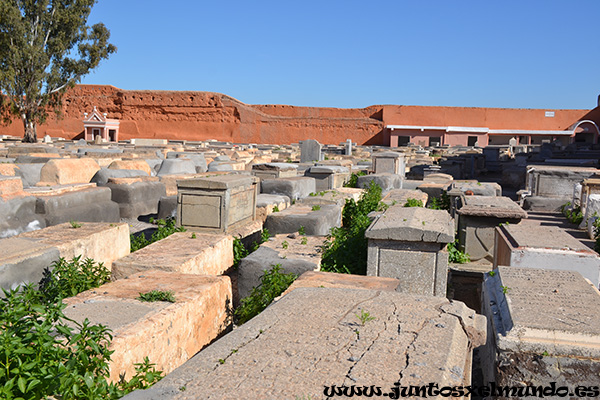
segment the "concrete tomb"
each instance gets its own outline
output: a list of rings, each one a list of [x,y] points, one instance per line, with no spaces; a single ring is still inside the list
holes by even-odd
[[[178,182],[178,198],[177,221],[179,225],[195,231],[214,232],[228,232],[248,223],[255,221],[256,217],[256,202],[258,191],[258,178],[245,175],[224,175],[220,176],[183,180]]]
[[[346,167],[330,165],[328,166],[312,166],[305,171],[305,176],[311,177],[315,179],[316,189],[317,192],[339,188],[343,186],[348,180],[350,176],[349,170]]]
[[[600,282],[600,258],[596,252],[592,250],[563,230],[555,226],[541,226],[522,222],[517,225],[504,225],[495,228],[494,266],[511,266],[525,268],[540,268],[554,270],[566,270],[578,272],[593,283],[597,288]]]
[[[488,320],[488,337],[486,345],[480,351],[480,356],[484,381],[501,385],[522,387],[524,382],[532,386],[547,385],[555,381],[557,387],[587,385],[597,386],[600,372],[600,293],[577,272],[500,266],[494,275],[487,274],[483,287],[483,311]],[[509,398],[525,397],[513,395]]]
[[[288,163],[265,163],[261,164],[256,164],[252,165],[252,175],[253,175],[261,179],[288,178],[297,176],[297,171],[298,167],[296,164]]]
[[[114,178],[109,178],[106,186],[111,190],[111,197],[114,202],[118,203],[121,218],[137,218],[144,215],[155,214],[158,212],[158,206],[160,199],[166,195],[166,188],[164,184],[158,181],[158,177],[138,176],[140,177]]]
[[[406,165],[405,158],[404,154],[395,152],[379,152],[372,155],[373,169],[374,173],[377,174],[387,173],[399,175],[402,177],[405,177],[405,171]]]
[[[493,263],[495,228],[500,224],[518,224],[522,219],[527,217],[527,213],[517,204],[507,197],[469,196],[461,196],[459,201],[460,203],[458,211],[458,237],[460,250],[470,255],[471,262],[484,259]]]
[[[454,223],[449,214],[443,210],[434,210],[418,207],[404,207],[400,204],[391,207],[382,214],[376,217],[365,233],[368,243],[367,275],[395,278],[401,281],[398,290],[407,293],[436,296],[446,296],[446,288],[448,269],[448,255],[445,249],[447,244],[454,241]]]

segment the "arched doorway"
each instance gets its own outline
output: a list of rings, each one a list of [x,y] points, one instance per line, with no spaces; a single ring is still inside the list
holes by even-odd
[[[579,144],[594,144],[598,143],[598,138],[600,134],[600,130],[594,121],[588,120],[582,120],[577,123],[573,128],[574,134],[574,143]]]

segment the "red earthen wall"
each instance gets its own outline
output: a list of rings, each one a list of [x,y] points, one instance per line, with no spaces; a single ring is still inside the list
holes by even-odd
[[[135,91],[123,90],[107,85],[78,85],[66,94],[62,108],[63,118],[59,119],[51,115],[45,124],[38,127],[38,138],[48,134],[54,137],[79,138],[83,131],[83,113],[92,111],[94,106],[108,117],[120,120],[120,139],[143,138],[154,138],[197,141],[213,139],[238,143],[261,143],[284,144],[295,143],[307,139],[315,139],[324,144],[338,144],[349,138],[359,144],[388,145],[390,140],[386,125],[452,126],[486,127],[490,129],[565,130],[581,119],[597,119],[598,110],[554,110],[555,117],[545,117],[545,110],[535,109],[512,109],[406,106],[388,105],[354,109],[299,107],[284,105],[247,105],[231,97],[219,93],[182,91]],[[0,134],[23,136],[23,126],[19,119],[8,126],[0,126]]]
[[[204,92],[178,91],[126,91],[111,86],[93,85],[78,85],[66,94],[62,109],[62,119],[56,119],[52,114],[45,123],[38,127],[38,138],[48,134],[54,137],[77,138],[83,131],[83,113],[92,111],[94,106],[108,117],[120,120],[120,139],[143,138],[154,138],[197,141],[213,139],[238,143],[260,143],[287,144],[306,139],[315,139],[324,144],[337,144],[349,138],[360,144],[383,144],[383,121],[370,117],[380,111],[382,107],[371,107],[364,109],[346,109],[299,107],[281,105],[261,106],[247,105],[223,94]],[[23,124],[17,120],[7,127],[0,127],[0,134],[23,136]]]

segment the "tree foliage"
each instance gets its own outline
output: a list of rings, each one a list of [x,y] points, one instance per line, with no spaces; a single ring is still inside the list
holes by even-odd
[[[24,141],[33,142],[37,141],[36,129],[37,123],[43,123],[49,110],[53,109],[58,112],[62,96],[66,90],[99,65],[100,61],[116,51],[116,47],[109,43],[110,32],[101,22],[88,27],[87,20],[93,6],[97,0],[1,0],[0,5],[0,91],[4,94],[0,98],[0,106],[5,122],[10,122],[12,114],[19,116],[23,123],[25,130]]]

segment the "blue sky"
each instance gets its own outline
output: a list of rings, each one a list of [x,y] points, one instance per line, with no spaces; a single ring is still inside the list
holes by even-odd
[[[91,84],[110,84],[123,89],[186,90],[221,92],[249,104],[287,104],[300,106],[355,107],[383,104],[527,108],[594,108],[600,93],[600,45],[597,19],[600,14],[600,0],[502,0],[327,1],[260,1],[163,1],[99,0],[87,22],[103,22],[111,32],[111,40],[119,51],[81,82]]]

